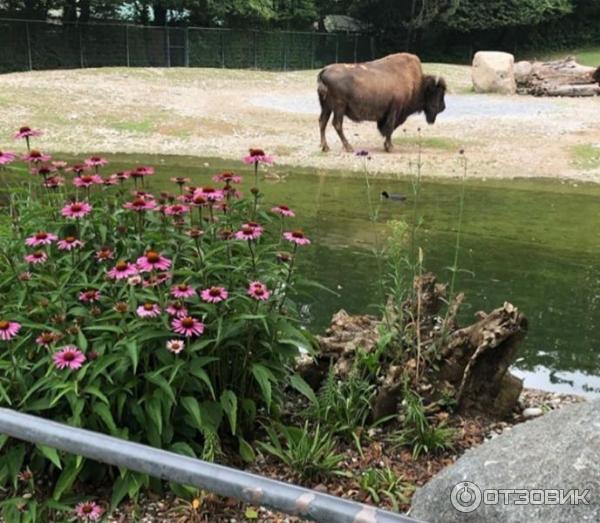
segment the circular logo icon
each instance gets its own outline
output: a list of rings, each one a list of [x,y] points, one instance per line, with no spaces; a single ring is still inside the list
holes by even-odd
[[[471,482],[467,481],[465,482],[461,482],[454,486],[451,493],[451,502],[454,508],[463,513],[469,513],[474,511],[480,506],[482,499],[482,493],[478,486]]]

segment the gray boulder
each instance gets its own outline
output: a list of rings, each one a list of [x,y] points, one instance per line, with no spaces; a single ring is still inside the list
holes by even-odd
[[[600,400],[566,406],[536,419],[519,425],[491,441],[468,451],[453,465],[445,469],[414,494],[410,516],[431,523],[473,522],[532,523],[600,522]]]

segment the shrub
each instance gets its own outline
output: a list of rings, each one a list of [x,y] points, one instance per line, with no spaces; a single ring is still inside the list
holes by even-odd
[[[392,469],[386,467],[381,469],[375,468],[369,468],[362,472],[358,480],[361,489],[368,493],[374,504],[380,504],[382,497],[386,497],[392,505],[393,511],[398,511],[401,504],[407,504],[409,501],[409,494],[414,488],[411,484],[404,482],[401,477],[397,476]]]
[[[1,217],[9,233],[0,237],[0,294],[0,400],[3,405],[65,423],[213,460],[220,450],[220,438],[237,438],[242,456],[250,459],[252,451],[246,440],[261,412],[281,409],[282,392],[288,383],[305,388],[291,368],[301,346],[310,349],[311,338],[301,327],[289,294],[298,282],[293,267],[299,250],[310,243],[302,231],[281,232],[286,207],[275,208],[271,214],[260,210],[261,191],[253,187],[250,200],[242,199],[235,186],[242,179],[231,173],[215,174],[213,183],[191,188],[189,179],[173,179],[176,194],[153,195],[149,192],[153,169],[145,166],[103,177],[106,161],[96,156],[67,169],[62,161],[50,165],[48,156],[31,150],[26,156],[36,180],[13,188],[4,196],[9,212]],[[58,499],[82,473],[87,478],[101,478],[105,467],[41,447],[26,455],[23,444],[10,443],[0,458],[0,484],[7,484],[27,464],[35,474],[50,463],[53,470],[62,469],[53,494]],[[148,484],[148,478],[128,472],[116,480],[114,502]]]

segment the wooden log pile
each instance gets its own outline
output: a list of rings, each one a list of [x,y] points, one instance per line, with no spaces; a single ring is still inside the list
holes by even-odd
[[[572,56],[562,60],[543,62],[536,61],[532,62],[522,61],[515,64],[515,77],[518,92],[522,94],[530,94],[536,96],[552,96],[583,97],[596,96],[600,95],[600,67],[595,68],[581,65]]]

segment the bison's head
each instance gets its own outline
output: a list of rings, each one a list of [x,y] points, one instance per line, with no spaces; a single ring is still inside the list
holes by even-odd
[[[424,110],[427,122],[431,124],[435,123],[437,115],[445,110],[445,95],[447,87],[444,79],[440,77],[436,77],[427,75],[424,79],[423,87],[424,91]]]

